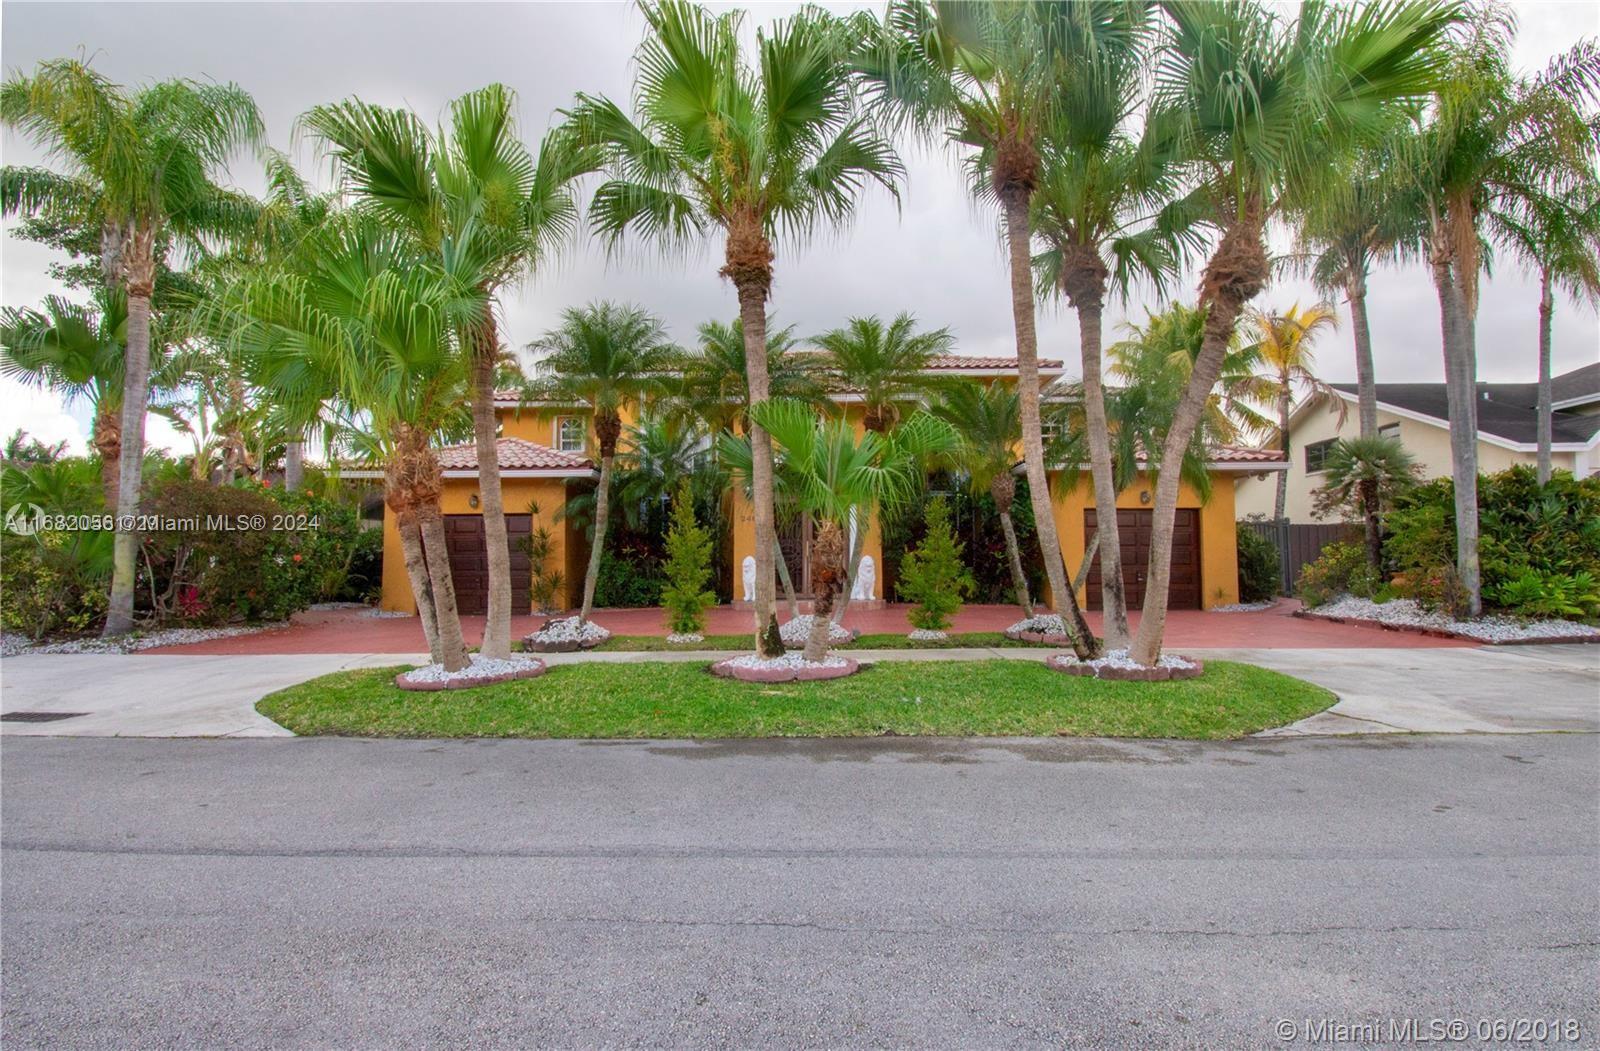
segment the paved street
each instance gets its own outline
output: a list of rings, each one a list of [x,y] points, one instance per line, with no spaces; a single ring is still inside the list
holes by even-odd
[[[1276,1019],[1577,1017],[1588,1047],[1600,1036],[1595,990],[1600,917],[1593,876],[1600,867],[1600,736],[1584,735],[1317,738],[1194,744],[1053,740],[664,743],[6,739],[3,746],[3,1038],[7,1047],[788,1044],[1273,1047]]]

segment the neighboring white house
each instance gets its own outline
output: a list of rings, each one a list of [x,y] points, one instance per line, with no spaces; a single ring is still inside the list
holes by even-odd
[[[1355,384],[1331,384],[1332,394],[1314,397],[1299,406],[1290,417],[1290,460],[1287,475],[1286,517],[1295,522],[1312,522],[1313,493],[1322,485],[1321,463],[1333,441],[1359,434]],[[1377,384],[1379,432],[1397,437],[1428,479],[1451,474],[1449,427],[1445,384]],[[1478,455],[1481,472],[1493,473],[1517,464],[1536,463],[1536,383],[1504,384],[1479,383],[1478,388]],[[1553,466],[1583,477],[1600,471],[1600,366],[1598,362],[1553,378]],[[1252,515],[1272,516],[1278,476],[1265,474],[1245,477],[1236,482],[1236,512],[1241,518]]]

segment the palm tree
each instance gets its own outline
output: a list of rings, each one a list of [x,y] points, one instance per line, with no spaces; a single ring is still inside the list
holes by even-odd
[[[798,243],[822,225],[844,226],[865,183],[876,182],[893,193],[904,172],[891,144],[855,113],[853,85],[845,59],[872,20],[867,15],[843,21],[811,7],[756,33],[754,62],[744,52],[740,37],[743,12],[710,13],[683,0],[641,4],[650,31],[636,53],[635,120],[609,99],[580,94],[569,120],[580,141],[604,149],[609,177],[596,191],[589,216],[601,235],[614,243],[629,231],[674,246],[717,232],[725,239],[722,275],[733,283],[739,304],[751,409],[772,397],[767,359],[766,305],[773,279],[774,240],[781,234]],[[771,657],[764,630],[774,619],[774,552],[776,548],[771,440],[759,423],[752,428],[756,577],[755,630],[757,649]]]
[[[1394,498],[1415,484],[1419,473],[1415,462],[1396,439],[1380,436],[1340,439],[1331,447],[1324,463],[1325,481],[1315,498],[1315,512],[1318,517],[1353,509],[1363,517],[1367,560],[1375,576],[1382,573],[1381,513],[1393,505]]]
[[[645,395],[655,390],[677,361],[677,352],[667,339],[662,322],[638,308],[602,302],[563,311],[562,324],[529,347],[547,355],[537,363],[546,396],[585,403],[590,406],[602,466],[595,501],[594,532],[579,618],[585,624],[591,614],[609,516],[610,485],[622,424],[620,413],[626,405],[642,405]]]
[[[1013,469],[1021,439],[1020,396],[1017,391],[998,384],[987,385],[969,381],[948,386],[932,409],[933,415],[949,423],[960,439],[952,458],[974,492],[988,492],[995,504],[1002,528],[1015,595],[1025,617],[1033,617],[1033,607],[1011,513],[1017,489]]]
[[[1277,409],[1277,434],[1279,446],[1287,461],[1290,453],[1289,418],[1296,388],[1304,388],[1312,393],[1326,395],[1330,391],[1315,374],[1313,344],[1319,331],[1336,327],[1337,317],[1331,304],[1318,303],[1302,310],[1297,301],[1281,314],[1250,310],[1247,315],[1255,340],[1256,354],[1270,376],[1272,401]],[[1287,472],[1279,472],[1273,517],[1281,519],[1285,516],[1287,489]]]
[[[150,361],[151,295],[156,282],[159,252],[173,239],[237,227],[238,216],[211,180],[240,146],[261,142],[262,122],[251,97],[236,85],[169,80],[129,92],[77,60],[54,60],[40,63],[33,76],[8,77],[0,91],[0,121],[19,130],[61,162],[64,170],[6,168],[0,179],[0,213],[46,216],[99,229],[104,281],[125,291],[128,313],[117,509],[119,523],[135,521],[139,506]],[[138,536],[130,529],[118,529],[114,544],[114,567],[105,636],[121,635],[132,629]]]
[[[1456,540],[1456,570],[1466,596],[1465,614],[1476,618],[1482,611],[1477,486],[1477,405],[1475,326],[1485,224],[1494,213],[1514,213],[1532,197],[1557,194],[1592,172],[1594,135],[1585,113],[1587,103],[1600,95],[1600,50],[1591,40],[1579,43],[1530,80],[1518,80],[1509,69],[1510,40],[1515,23],[1503,8],[1483,8],[1450,50],[1448,76],[1435,90],[1428,122],[1409,144],[1406,168],[1424,199],[1428,259],[1439,300],[1451,441]]]
[[[1034,259],[1041,287],[1053,290],[1070,302],[1078,318],[1082,371],[1082,398],[1096,512],[1099,522],[1116,522],[1117,487],[1113,484],[1105,389],[1102,378],[1103,310],[1108,290],[1127,298],[1133,284],[1144,281],[1160,293],[1179,267],[1191,203],[1177,195],[1180,158],[1173,135],[1158,122],[1144,122],[1137,138],[1133,133],[1153,32],[1154,5],[1144,3],[1085,3],[1066,5],[1064,46],[1073,57],[1064,64],[1063,100],[1043,145],[1041,179],[1034,193],[1033,228],[1048,248]],[[1096,538],[1103,583],[1103,631],[1107,648],[1126,648],[1129,637],[1119,535],[1110,529]]]
[[[1362,6],[1305,5],[1287,22],[1266,8],[1244,4],[1166,4],[1167,33],[1156,61],[1152,121],[1168,122],[1194,169],[1219,237],[1201,276],[1200,301],[1207,310],[1202,346],[1169,428],[1156,486],[1144,610],[1129,652],[1134,662],[1151,666],[1160,656],[1168,598],[1173,527],[1180,480],[1181,450],[1189,444],[1204,413],[1240,315],[1271,275],[1265,236],[1267,224],[1318,166],[1373,138],[1388,122],[1388,106],[1419,99],[1435,86],[1438,73],[1437,42],[1454,17],[1455,7],[1434,2]]]
[[[268,271],[240,283],[231,292],[231,308],[238,317],[236,344],[244,355],[259,359],[255,374],[269,380],[265,395],[298,407],[338,398],[345,424],[343,443],[385,463],[385,501],[395,514],[407,571],[432,660],[453,672],[468,664],[451,577],[440,500],[444,478],[432,445],[464,432],[469,363],[455,339],[483,314],[485,297],[480,289],[465,287],[418,254],[409,239],[371,217],[356,216],[318,234],[298,273]]]
[[[1538,272],[1540,278],[1537,419],[1537,475],[1541,486],[1551,478],[1553,416],[1551,382],[1551,351],[1555,289],[1592,304],[1600,299],[1600,188],[1592,177],[1585,183],[1559,196],[1537,195],[1522,204],[1517,214],[1497,213],[1490,218],[1497,239],[1509,245],[1525,264]]]
[[[949,353],[955,342],[947,328],[918,333],[914,316],[902,312],[887,327],[878,316],[850,318],[845,326],[817,336],[814,343],[824,351],[822,366],[863,403],[863,428],[882,433],[894,425],[931,389],[927,369],[934,358]]]
[[[822,661],[827,655],[834,600],[845,578],[845,527],[851,514],[898,507],[915,495],[924,483],[923,459],[951,450],[956,437],[948,425],[924,413],[911,417],[893,432],[864,431],[858,439],[852,425],[840,418],[819,421],[814,407],[802,402],[770,401],[751,407],[754,421],[772,435],[796,488],[795,496],[802,511],[815,517],[817,525],[811,545],[810,562],[815,595],[811,631],[803,653],[807,661]],[[744,444],[724,439],[729,459],[737,459]]]
[[[448,128],[432,131],[410,111],[387,109],[355,99],[313,109],[302,117],[302,125],[329,147],[340,167],[345,187],[362,203],[405,231],[453,279],[484,293],[484,311],[456,341],[472,360],[472,408],[489,581],[488,605],[482,652],[488,659],[509,657],[512,602],[509,551],[496,441],[495,379],[504,354],[496,328],[496,297],[504,286],[543,267],[554,246],[574,229],[578,214],[572,183],[593,169],[599,157],[559,130],[547,135],[535,157],[517,137],[515,93],[501,84],[491,84],[452,101]]]
[[[685,355],[681,374],[671,395],[674,413],[701,421],[714,435],[724,431],[746,433],[748,429],[749,388],[746,376],[747,362],[741,320],[735,317],[731,322],[707,321],[698,326],[698,349]],[[770,397],[821,403],[824,399],[824,389],[818,374],[816,355],[797,351],[793,326],[768,331],[766,356]]]
[[[992,195],[1001,204],[1010,266],[1011,306],[1016,342],[1024,461],[1047,580],[1077,654],[1092,657],[1098,647],[1067,584],[1049,496],[1040,413],[1040,391],[1031,258],[1030,200],[1040,180],[1040,145],[1070,93],[1063,89],[1071,6],[1030,3],[985,4],[943,0],[891,0],[884,35],[858,61],[875,105],[896,123],[913,126],[928,138],[943,138],[970,151],[968,161],[974,185]]]

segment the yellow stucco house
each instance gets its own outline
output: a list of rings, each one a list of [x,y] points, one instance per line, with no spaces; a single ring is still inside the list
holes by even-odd
[[[560,604],[571,608],[580,594],[589,549],[583,533],[558,514],[575,486],[589,486],[597,476],[590,411],[583,405],[524,401],[508,390],[497,397],[501,475],[512,551],[514,613],[529,613],[531,570],[523,540],[542,526],[552,537],[546,568],[563,574]],[[1238,601],[1234,482],[1241,474],[1282,470],[1282,455],[1268,451],[1226,448],[1214,450],[1208,466],[1215,476],[1210,500],[1204,501],[1186,485],[1181,492],[1175,532],[1171,603],[1172,608],[1206,608]],[[439,450],[445,488],[442,499],[451,565],[460,611],[467,615],[484,613],[487,601],[487,573],[474,446],[467,444]],[[1119,526],[1123,537],[1126,586],[1131,606],[1141,603],[1150,529],[1153,480],[1144,474],[1119,497]],[[1090,479],[1085,470],[1075,488],[1056,497],[1055,518],[1068,566],[1077,567],[1096,523]],[[729,571],[720,588],[738,606],[748,605],[741,567],[754,552],[754,513],[748,501],[736,487],[729,492]],[[393,514],[385,509],[382,609],[415,612]],[[941,377],[965,377],[983,383],[1015,383],[1015,359],[948,355],[933,359],[928,371]],[[779,542],[798,593],[809,593],[809,524],[801,520],[780,531]],[[878,522],[863,522],[862,555],[873,564],[872,597],[858,596],[852,605],[881,604],[883,552]],[[842,388],[828,396],[860,430],[864,408],[859,394]],[[1079,599],[1091,609],[1100,607],[1097,567]],[[1064,373],[1060,361],[1040,361],[1041,384],[1054,384]],[[637,422],[638,406],[625,406],[624,425]]]

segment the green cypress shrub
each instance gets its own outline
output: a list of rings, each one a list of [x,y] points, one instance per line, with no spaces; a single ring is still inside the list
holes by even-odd
[[[927,502],[925,513],[926,531],[922,541],[902,559],[899,572],[898,591],[902,597],[917,604],[907,615],[914,627],[930,631],[944,631],[963,604],[963,598],[974,588],[972,577],[962,561],[963,545],[957,541],[951,528],[948,504],[942,496]]]
[[[675,634],[702,633],[704,626],[706,609],[717,601],[715,594],[708,589],[711,573],[712,542],[709,532],[696,521],[692,498],[686,482],[679,490],[673,501],[671,525],[666,539],[665,584],[661,593],[661,601],[666,610],[669,628]]]

